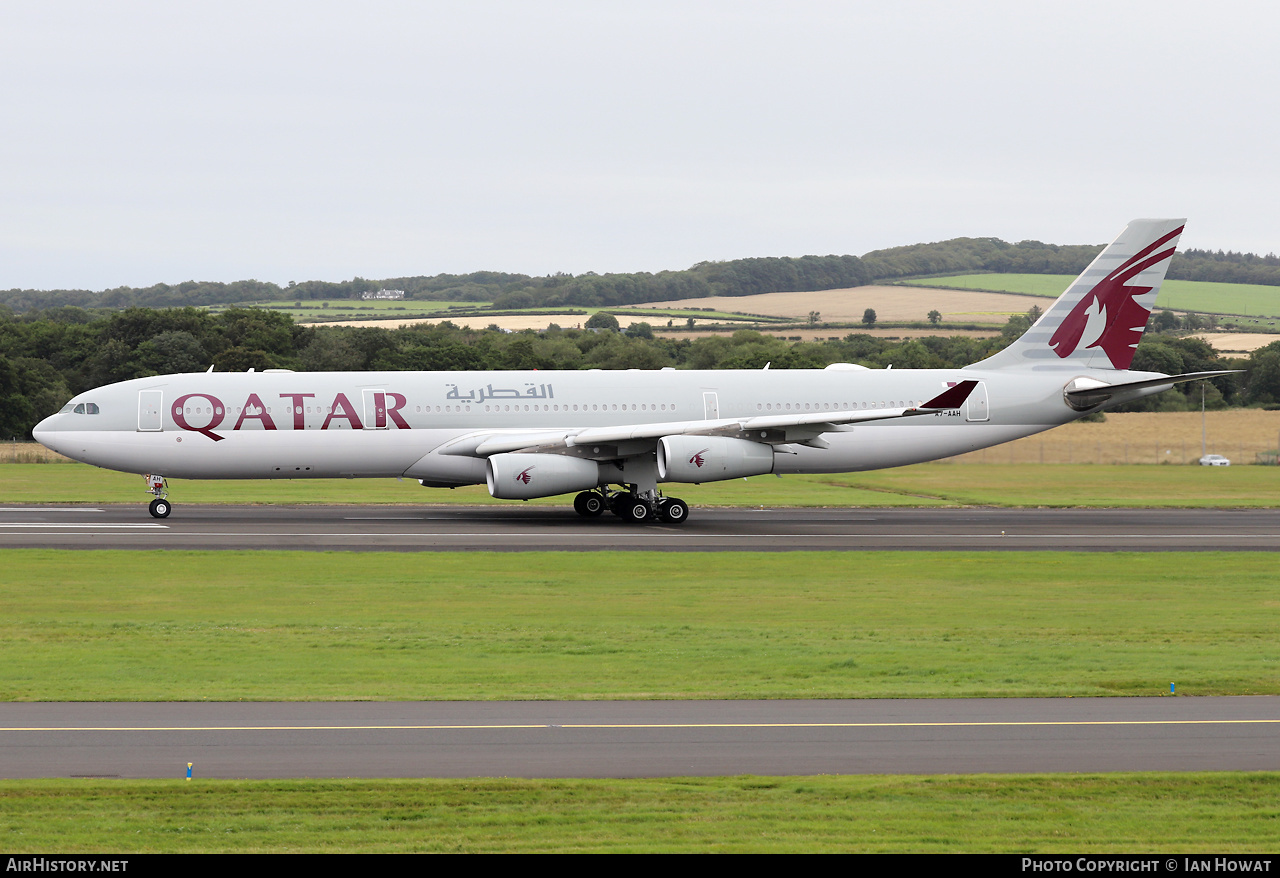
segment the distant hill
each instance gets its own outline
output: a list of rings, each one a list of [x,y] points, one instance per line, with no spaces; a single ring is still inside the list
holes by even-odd
[[[370,280],[358,277],[342,282],[311,281],[285,286],[248,279],[230,283],[190,281],[174,285],[158,284],[143,288],[122,287],[98,292],[83,290],[10,290],[0,292],[0,306],[19,314],[64,308],[115,311],[131,307],[159,308],[220,306],[278,301],[330,301],[359,298],[361,293],[386,288],[406,291],[406,300],[489,301],[495,309],[582,307],[602,307],[714,296],[744,296],[775,292],[798,292],[851,287],[882,281],[977,272],[1077,275],[1100,251],[1103,245],[1053,245],[1031,240],[1011,244],[996,238],[959,238],[874,251],[861,256],[764,257],[700,263],[688,269],[657,272],[534,276],[490,271]],[[1280,286],[1280,258],[1274,255],[1192,250],[1175,254],[1168,276],[1174,279]]]

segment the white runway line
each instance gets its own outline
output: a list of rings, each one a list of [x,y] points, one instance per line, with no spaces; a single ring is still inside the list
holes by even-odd
[[[30,522],[18,523],[0,522],[0,528],[43,528],[50,529],[54,528],[71,529],[105,529],[109,528],[124,529],[154,528],[169,529],[167,525],[149,523],[133,524],[65,523],[34,523]]]
[[[71,512],[102,513],[104,509],[79,507],[0,507],[0,513],[15,513],[32,512],[36,513],[55,512]]]

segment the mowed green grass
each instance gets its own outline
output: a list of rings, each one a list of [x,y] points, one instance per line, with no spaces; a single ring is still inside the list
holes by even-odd
[[[1280,315],[1280,286],[1167,280],[1162,284],[1156,303],[1156,308],[1219,314],[1231,314],[1261,317]],[[952,276],[904,281],[908,285],[931,287],[949,287],[998,292],[1009,292],[1057,298],[1075,278],[1070,275],[999,274],[953,275]]]
[[[536,780],[120,781],[88,780],[0,781],[0,838],[10,853],[379,852],[716,852],[732,853],[911,852],[1129,853],[1140,851],[1270,854],[1280,847],[1280,773],[1115,774],[1098,775],[730,777],[621,780]]]
[[[7,550],[0,584],[0,699],[30,701],[795,698],[1160,695],[1173,683],[1186,695],[1280,693],[1280,656],[1274,645],[1280,610],[1273,553],[950,553],[367,553]]]
[[[865,473],[758,477],[697,485],[664,485],[666,494],[683,498],[693,507],[706,506],[765,507],[1014,506],[1045,507],[1136,507],[1236,508],[1280,506],[1280,468],[1251,466],[1213,467],[1157,465],[1113,465],[959,464],[935,463]],[[170,481],[170,498],[180,516],[183,504],[380,504],[426,506],[438,504],[491,504],[519,508],[519,502],[493,500],[483,486],[448,489],[425,489],[412,479],[310,480],[175,480]],[[151,499],[140,476],[113,472],[77,463],[0,464],[0,503],[96,504],[135,503],[141,508]],[[535,505],[568,507],[572,495],[527,501]]]

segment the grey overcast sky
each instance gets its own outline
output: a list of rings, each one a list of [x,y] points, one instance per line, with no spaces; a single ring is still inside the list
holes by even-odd
[[[469,2],[292,0],[5,0],[0,6],[0,204],[0,288],[106,288],[188,280],[338,280],[494,269],[529,273],[658,270],[738,257],[846,253],[959,236],[1101,244],[1136,216],[1188,216],[1183,246],[1279,252],[1280,3],[1119,0],[923,2],[697,0]]]

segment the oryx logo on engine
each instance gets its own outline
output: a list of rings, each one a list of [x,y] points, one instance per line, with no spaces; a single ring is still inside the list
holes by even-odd
[[[699,468],[702,468],[706,462],[704,456],[709,450],[709,448],[704,448],[689,458],[689,463],[693,464]]]
[[[526,485],[530,484],[531,480],[531,471],[537,467],[531,466],[518,473],[514,477],[515,481],[519,482]]]

